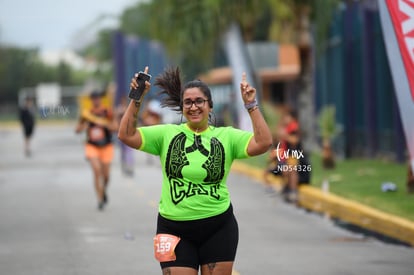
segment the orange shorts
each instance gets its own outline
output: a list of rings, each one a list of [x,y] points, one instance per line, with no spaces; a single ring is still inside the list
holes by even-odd
[[[114,146],[113,144],[109,144],[102,147],[100,147],[90,144],[86,144],[85,148],[85,152],[86,156],[87,159],[96,158],[100,159],[102,163],[109,164],[112,160],[114,156]]]

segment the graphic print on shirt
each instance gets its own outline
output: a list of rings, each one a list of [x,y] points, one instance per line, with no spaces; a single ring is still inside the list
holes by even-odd
[[[201,136],[199,135],[194,135],[194,141],[192,145],[186,148],[185,147],[185,143],[187,139],[186,135],[182,132],[175,136],[172,140],[169,146],[166,159],[166,172],[170,185],[171,198],[174,204],[177,204],[186,198],[198,195],[208,195],[216,199],[220,198],[218,191],[221,182],[224,176],[224,165],[225,155],[224,148],[218,139],[213,137],[210,142],[210,151],[207,150],[202,143]],[[188,187],[185,186],[182,171],[184,167],[190,164],[187,154],[197,151],[208,159],[203,163],[201,168],[206,170],[207,175],[203,180],[203,182],[189,182]]]

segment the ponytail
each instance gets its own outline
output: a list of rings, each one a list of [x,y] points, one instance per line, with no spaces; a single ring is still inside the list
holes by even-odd
[[[163,73],[156,77],[154,84],[155,85],[161,88],[160,95],[166,95],[161,98],[161,107],[167,107],[174,111],[182,112],[182,97],[184,91],[190,88],[199,88],[202,93],[208,98],[209,107],[213,109],[213,104],[211,92],[207,84],[199,80],[195,80],[187,82],[183,87],[180,74],[180,70],[178,67],[174,68],[170,67],[165,69]]]
[[[181,82],[180,71],[178,67],[175,68],[169,67],[163,73],[156,77],[154,84],[162,89],[158,94],[167,95],[161,98],[161,106],[170,108],[171,110],[179,112],[182,111],[181,105],[182,105],[181,101],[181,97],[182,89]]]

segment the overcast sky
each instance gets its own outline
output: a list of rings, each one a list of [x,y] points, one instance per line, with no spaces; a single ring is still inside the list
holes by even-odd
[[[89,36],[88,29],[92,29],[91,24],[101,15],[109,15],[105,21],[106,25],[115,24],[116,20],[109,18],[114,15],[117,16],[127,7],[132,5],[139,0],[0,0],[0,42],[22,47],[39,47],[42,51],[49,50],[57,50],[70,47],[75,43],[75,37],[79,34]],[[103,25],[102,20],[100,24],[96,24],[95,26]]]

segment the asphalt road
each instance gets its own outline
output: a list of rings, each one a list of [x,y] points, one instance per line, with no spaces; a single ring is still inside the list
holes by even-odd
[[[112,168],[112,174],[109,191],[109,206],[102,212],[98,211],[93,189],[91,171],[83,155],[83,137],[74,135],[72,123],[59,125],[41,125],[37,127],[33,141],[33,156],[27,159],[22,152],[23,139],[20,127],[0,126],[0,274],[71,274],[85,275],[90,274],[108,275],[121,274],[161,274],[158,263],[154,260],[152,238],[154,234],[161,178],[159,164],[147,165],[147,156],[139,151],[135,155],[135,174],[133,178],[122,175],[120,167],[118,150]],[[270,192],[261,184],[238,174],[231,174],[228,182],[240,231],[239,249],[234,269],[234,274],[345,275],[361,274],[368,275],[408,275],[414,273],[414,249],[385,243],[349,232],[334,225],[331,221],[284,203],[278,195]]]

